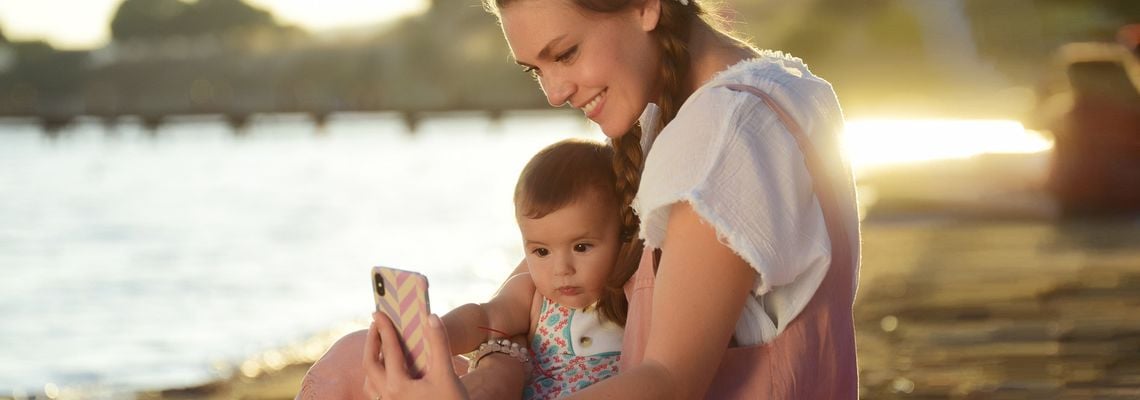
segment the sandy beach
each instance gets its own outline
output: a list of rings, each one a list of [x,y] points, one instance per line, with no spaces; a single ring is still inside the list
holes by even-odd
[[[1012,221],[968,221],[925,226],[910,224],[867,224],[864,234],[864,264],[858,302],[855,311],[864,398],[1137,398],[1140,394],[1140,319],[1133,314],[1140,303],[1140,223],[1135,220],[1057,222],[1032,220]]]
[[[869,219],[864,226],[864,258],[855,316],[857,323],[862,399],[1081,398],[1123,399],[1140,397],[1140,320],[1134,313],[1140,305],[1140,222],[1134,219],[1062,222],[1038,219],[929,218]],[[140,399],[290,399],[309,365],[336,336],[331,332],[294,349],[253,359],[246,375],[239,368],[229,380],[198,387],[142,393]]]

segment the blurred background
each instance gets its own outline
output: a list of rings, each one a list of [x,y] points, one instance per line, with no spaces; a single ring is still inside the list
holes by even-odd
[[[195,0],[0,0],[0,398],[293,398],[304,370],[341,334],[361,327],[372,308],[366,274],[373,264],[420,270],[429,276],[434,312],[487,298],[520,258],[510,193],[521,166],[539,148],[565,137],[603,138],[576,110],[549,108],[536,84],[512,62],[496,21],[476,0]],[[1140,279],[1140,28],[1140,3],[1133,0],[728,0],[710,4],[735,32],[759,47],[783,50],[805,59],[815,73],[833,82],[849,122],[843,139],[859,185],[865,249],[856,315],[863,398],[1140,398]]]

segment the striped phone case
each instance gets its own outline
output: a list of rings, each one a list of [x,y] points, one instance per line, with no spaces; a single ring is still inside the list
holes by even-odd
[[[426,277],[419,273],[384,267],[374,267],[372,273],[373,293],[377,310],[388,315],[399,332],[402,340],[402,344],[410,373],[417,378],[422,376],[427,364],[427,344],[424,332],[429,314],[428,285]]]

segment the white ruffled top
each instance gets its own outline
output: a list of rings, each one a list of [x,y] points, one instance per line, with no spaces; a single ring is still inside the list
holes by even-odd
[[[813,193],[811,179],[795,141],[774,113],[757,96],[720,87],[729,83],[748,84],[768,93],[793,116],[820,150],[835,149],[844,122],[832,85],[812,74],[800,59],[770,51],[726,69],[693,93],[686,101],[673,121],[659,131],[656,125],[658,110],[652,103],[641,116],[646,163],[634,208],[642,220],[640,235],[649,247],[660,248],[665,236],[671,204],[688,201],[703,220],[714,226],[722,240],[756,271],[755,285],[734,335],[740,346],[770,342],[802,311],[822,281],[830,264],[830,243],[819,204]],[[821,155],[839,175],[834,184],[844,206],[843,216],[851,229],[853,255],[857,273],[859,254],[858,216],[855,205],[854,185],[844,156]]]

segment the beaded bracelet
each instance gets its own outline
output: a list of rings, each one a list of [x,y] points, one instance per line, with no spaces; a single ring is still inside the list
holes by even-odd
[[[469,372],[474,370],[481,359],[492,353],[503,353],[517,360],[523,364],[529,373],[531,365],[530,362],[530,357],[527,350],[516,343],[506,339],[492,339],[485,343],[481,344],[475,353],[469,366]]]

